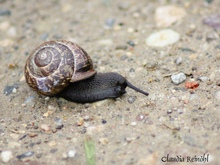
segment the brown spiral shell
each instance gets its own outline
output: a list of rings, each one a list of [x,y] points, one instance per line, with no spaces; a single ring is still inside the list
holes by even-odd
[[[46,42],[42,44],[32,51],[26,62],[25,69],[25,75],[26,81],[29,85],[31,87],[41,93],[47,95],[54,95],[58,93],[64,89],[70,82],[74,82],[82,80],[92,76],[97,72],[93,68],[93,64],[91,59],[87,53],[80,47],[76,44],[69,41],[61,40],[53,41]]]

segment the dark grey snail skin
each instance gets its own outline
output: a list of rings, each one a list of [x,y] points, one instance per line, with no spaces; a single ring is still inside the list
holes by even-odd
[[[68,86],[68,87],[61,92],[56,95],[57,96],[73,102],[84,103],[89,103],[102,100],[109,98],[116,98],[121,96],[126,93],[125,88],[129,87],[147,96],[148,96],[148,93],[139,89],[126,80],[124,77],[117,73],[113,72],[108,72],[110,73],[97,73],[93,76],[89,78],[82,81],[71,83]]]

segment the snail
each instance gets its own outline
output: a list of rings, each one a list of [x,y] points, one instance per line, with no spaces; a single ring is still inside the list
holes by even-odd
[[[29,56],[26,62],[25,67],[25,77],[26,81],[31,88],[44,95],[61,97],[65,99],[73,102],[84,103],[89,103],[109,98],[116,98],[121,96],[126,93],[125,88],[129,87],[147,96],[148,96],[148,93],[136,87],[119,74],[114,72],[104,73],[98,73],[94,70],[92,61],[90,57],[85,50],[76,44],[72,42],[63,40],[56,40],[54,41],[49,41],[42,44],[32,51]]]

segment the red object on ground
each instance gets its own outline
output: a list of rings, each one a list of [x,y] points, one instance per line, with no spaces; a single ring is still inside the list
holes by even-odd
[[[196,89],[199,85],[199,83],[197,82],[186,82],[185,85],[186,88],[189,89]]]

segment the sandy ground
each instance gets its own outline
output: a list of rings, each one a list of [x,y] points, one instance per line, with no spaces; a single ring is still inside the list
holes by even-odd
[[[216,0],[212,1],[205,0],[191,1],[140,0],[136,2],[132,0],[125,1],[95,0],[91,1],[83,0],[79,1],[63,0],[39,1],[19,0],[0,0],[0,92],[0,140],[1,164],[53,164],[86,164],[84,141],[89,136],[93,141],[95,146],[96,164],[101,165],[108,164],[128,165],[137,164],[141,165],[154,164],[163,165],[172,163],[169,157],[184,161],[178,164],[192,164],[187,161],[187,157],[198,158],[207,157],[209,164],[220,164],[220,148],[219,137],[220,121],[219,100],[220,95],[219,78],[220,67],[219,31],[203,24],[202,20],[209,15],[219,11],[220,2]],[[60,98],[49,98],[39,94],[30,89],[26,83],[23,75],[25,62],[29,54],[35,47],[44,42],[52,39],[64,39],[74,41],[86,50],[90,55],[98,72],[105,72],[114,71],[123,75],[135,85],[151,94],[147,97],[129,89],[124,96],[115,100],[106,100],[89,104],[78,104],[66,101]],[[150,47],[145,44],[146,38],[152,33],[163,28],[156,27],[154,16],[156,8],[165,5],[173,5],[183,8],[186,12],[186,16],[180,20],[182,21],[168,27],[179,33],[181,38],[178,42],[172,45],[159,48]],[[195,89],[187,89],[184,82],[179,85],[173,84],[169,76],[183,71],[187,76],[186,82],[195,81],[199,83],[199,87]],[[182,63],[178,66],[174,60],[182,57]],[[9,150],[9,156],[4,154]],[[202,161],[196,164],[204,164]]]

